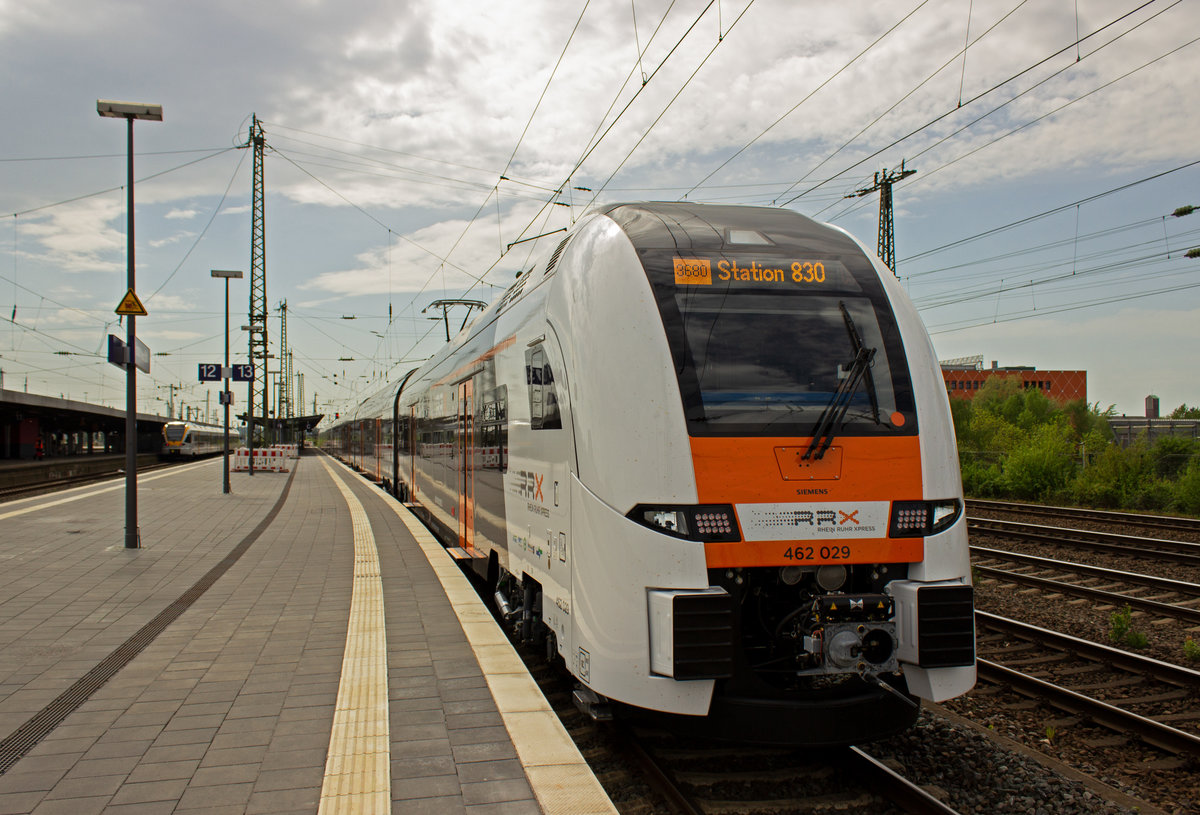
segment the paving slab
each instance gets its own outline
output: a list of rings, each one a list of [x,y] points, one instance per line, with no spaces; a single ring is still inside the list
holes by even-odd
[[[387,795],[395,812],[615,812],[591,776],[583,805],[538,793],[547,766],[564,760],[540,746],[522,745],[514,726],[547,738],[529,685],[515,679],[511,656],[495,654],[497,634],[477,628],[478,608],[463,613],[447,596],[443,553],[402,506],[339,464],[309,455],[291,463],[293,473],[233,474],[233,494],[222,495],[220,459],[139,477],[140,550],[123,548],[123,485],[103,484],[0,505],[0,655],[0,738],[10,751],[20,728],[54,703],[71,710],[0,774],[0,812],[315,812],[324,794],[331,809],[355,800],[353,790],[330,797],[331,732],[338,709],[352,604],[363,583],[355,575],[355,547],[367,530],[377,554],[381,609],[387,734],[382,744]],[[114,673],[87,684],[114,654],[131,654]]]

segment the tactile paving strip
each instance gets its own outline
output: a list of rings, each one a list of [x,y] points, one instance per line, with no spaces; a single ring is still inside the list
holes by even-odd
[[[383,592],[377,547],[365,509],[323,457],[322,463],[349,506],[352,521],[354,544],[354,570],[352,595],[346,643],[319,809],[319,814],[388,812],[390,808],[390,761],[386,639]]]

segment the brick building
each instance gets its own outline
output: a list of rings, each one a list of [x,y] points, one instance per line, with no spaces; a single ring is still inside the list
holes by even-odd
[[[1077,370],[1039,370],[1031,366],[1011,366],[1001,367],[994,360],[989,368],[984,368],[982,355],[940,362],[942,374],[950,398],[972,398],[985,382],[994,377],[1014,378],[1021,382],[1024,388],[1037,388],[1057,403],[1087,398],[1087,372]]]

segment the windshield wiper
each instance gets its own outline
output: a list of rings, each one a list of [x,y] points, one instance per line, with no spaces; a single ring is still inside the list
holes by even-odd
[[[841,381],[830,402],[820,416],[812,441],[803,456],[802,460],[821,459],[833,442],[835,425],[840,427],[860,381],[865,377],[874,421],[880,423],[876,390],[870,370],[877,348],[866,348],[844,302],[838,301],[855,355],[850,367]]]

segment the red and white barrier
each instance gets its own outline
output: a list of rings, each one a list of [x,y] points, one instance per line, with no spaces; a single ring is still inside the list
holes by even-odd
[[[277,447],[254,449],[254,470],[264,472],[288,472],[287,462],[288,456],[287,452]],[[233,452],[232,472],[248,472],[250,459],[249,450],[245,448],[239,448]]]

